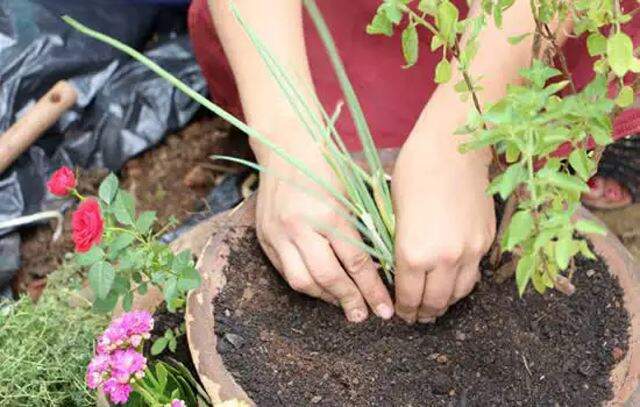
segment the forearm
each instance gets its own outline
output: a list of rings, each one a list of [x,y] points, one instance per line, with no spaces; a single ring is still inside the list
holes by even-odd
[[[469,76],[479,84],[482,89],[476,92],[480,106],[496,101],[505,95],[507,84],[520,82],[518,71],[530,63],[532,55],[533,34],[527,37],[518,44],[509,44],[507,38],[535,31],[535,24],[528,1],[518,1],[504,14],[503,25],[500,30],[491,21],[480,34],[478,40],[480,47],[469,68]],[[470,110],[475,108],[471,99],[463,102],[453,86],[464,78],[457,68],[457,64],[453,60],[454,75],[447,84],[439,86],[423,111],[419,121],[427,121],[424,125],[433,130],[434,138],[442,144],[442,148],[457,151],[459,144],[467,140],[466,136],[452,136],[453,132],[466,121]],[[485,158],[490,158],[488,149],[470,153]],[[477,3],[469,13],[477,13]],[[565,38],[558,38],[558,45],[562,44]]]
[[[209,0],[209,6],[217,32],[233,72],[247,122],[262,131],[279,144],[284,145],[296,142],[292,137],[303,138],[306,134],[280,134],[278,128],[280,123],[299,123],[295,113],[289,103],[249,38],[245,33],[230,9],[228,0]],[[298,0],[235,0],[234,3],[240,14],[270,51],[274,57],[295,79],[300,89],[313,89],[313,85],[306,52],[302,22],[302,2]],[[254,150],[261,150],[260,145],[254,145]],[[309,140],[300,140],[307,144]]]

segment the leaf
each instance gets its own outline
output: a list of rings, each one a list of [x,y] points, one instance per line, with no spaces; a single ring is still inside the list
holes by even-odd
[[[518,290],[519,296],[523,295],[527,285],[535,268],[535,260],[532,253],[521,257],[517,264],[516,271],[516,283]]]
[[[520,70],[520,75],[525,78],[531,81],[538,88],[542,89],[547,81],[552,78],[556,76],[561,75],[560,71],[547,65],[539,59],[535,59],[532,64],[530,68],[524,68]]]
[[[581,148],[577,148],[570,153],[568,160],[571,166],[580,177],[585,181],[589,179],[591,175],[590,162],[589,158],[587,156],[585,151]]]
[[[507,40],[511,45],[515,45],[519,43],[524,39],[531,35],[531,33],[526,33],[519,35],[510,37],[509,36]]]
[[[588,51],[590,56],[596,56],[601,55],[605,53],[607,49],[607,38],[599,32],[594,32],[589,35],[587,39],[587,45]]]
[[[439,84],[445,83],[449,81],[451,77],[451,65],[447,59],[442,59],[437,65],[435,71],[435,82]]]
[[[80,253],[75,256],[75,262],[79,265],[85,267],[91,266],[98,261],[102,260],[104,258],[105,254],[102,248],[94,245],[89,251],[84,253]]]
[[[113,208],[115,217],[121,223],[127,225],[133,225],[135,217],[135,206],[134,199],[132,195],[126,191],[120,190],[117,194],[115,199]]]
[[[137,231],[141,234],[146,234],[151,228],[156,219],[156,211],[145,211],[140,215],[136,221],[135,226]]]
[[[110,251],[115,253],[117,256],[117,253],[127,247],[135,240],[135,236],[131,234],[127,233],[120,233],[114,241],[110,243],[109,247]]]
[[[544,172],[540,171],[538,175],[542,178],[548,183],[564,189],[576,192],[588,192],[589,189],[586,183],[580,179],[576,177],[562,172],[550,171],[546,171]]]
[[[431,51],[434,51],[444,45],[442,40],[440,36],[436,34],[435,33],[432,37],[431,41],[430,46]]]
[[[520,210],[514,214],[510,222],[505,235],[505,244],[504,246],[506,250],[512,250],[517,245],[529,237],[533,231],[534,225],[534,220],[531,212],[524,210]]]
[[[526,176],[526,169],[521,164],[517,163],[508,167],[503,174],[500,175],[493,180],[487,192],[491,194],[498,193],[502,199],[506,199],[525,178]]]
[[[617,32],[609,37],[607,41],[607,59],[614,73],[619,77],[624,76],[632,66],[634,58],[633,53],[633,46],[631,38],[626,34],[622,32]]]
[[[160,337],[155,340],[152,346],[150,351],[152,355],[156,356],[163,352],[165,348],[166,348],[168,344],[168,340],[164,337]]]
[[[100,299],[105,299],[111,290],[115,276],[115,272],[111,264],[104,261],[101,261],[94,264],[90,269],[88,275],[88,280],[92,289]]]
[[[448,0],[443,0],[438,7],[436,15],[436,24],[439,31],[440,35],[445,42],[450,45],[454,43],[456,36],[456,27],[458,20],[459,12],[456,6]]]
[[[187,291],[198,288],[201,283],[201,279],[200,275],[194,266],[183,267],[179,276],[178,283],[178,289],[183,291]]]
[[[104,313],[102,314],[110,313],[115,307],[117,303],[118,299],[118,293],[114,291],[110,291],[107,297],[103,299],[99,298],[95,298],[93,305],[93,310],[97,313]]]
[[[98,193],[100,198],[107,204],[111,204],[118,190],[119,183],[117,178],[114,173],[110,173],[100,184]]]
[[[575,223],[575,227],[578,232],[585,234],[595,234],[606,235],[607,229],[599,223],[587,220],[580,220]]]
[[[417,30],[415,25],[410,24],[403,30],[402,35],[402,49],[403,53],[406,63],[406,68],[412,66],[417,62],[418,58],[419,43]]]
[[[555,245],[555,257],[556,263],[561,270],[565,270],[568,266],[573,253],[574,243],[573,239],[569,236],[564,236],[557,241]]]
[[[619,106],[623,108],[631,106],[634,103],[635,95],[632,87],[628,85],[623,86],[615,100],[615,103]]]
[[[137,290],[139,294],[143,295],[147,293],[148,289],[148,287],[147,283],[142,283],[138,285]]]
[[[168,345],[169,349],[172,353],[175,353],[177,345],[177,341],[175,338],[171,338],[169,341]]]
[[[366,33],[373,35],[381,34],[387,36],[393,36],[393,26],[391,21],[387,18],[386,13],[379,12],[379,13],[375,15],[372,21],[366,28]]]
[[[122,304],[123,310],[127,312],[131,311],[133,302],[134,296],[133,292],[129,292],[123,296],[122,300]]]

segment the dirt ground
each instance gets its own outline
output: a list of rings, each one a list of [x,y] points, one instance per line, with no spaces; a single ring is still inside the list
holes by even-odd
[[[135,196],[138,210],[154,210],[162,222],[173,216],[180,222],[205,205],[204,198],[207,193],[224,175],[220,165],[209,159],[212,154],[225,154],[243,157],[247,157],[248,151],[244,137],[236,133],[230,134],[230,126],[220,119],[200,118],[179,132],[168,136],[160,145],[129,161],[119,175],[123,186]],[[42,279],[61,265],[66,254],[73,251],[70,222],[71,211],[66,211],[63,236],[57,241],[52,243],[52,228],[44,226],[27,229],[22,232],[21,258],[22,266],[14,280],[14,292],[19,292],[35,290],[42,286]],[[99,184],[107,173],[105,170],[81,170],[79,174],[79,191],[85,195],[96,195]]]

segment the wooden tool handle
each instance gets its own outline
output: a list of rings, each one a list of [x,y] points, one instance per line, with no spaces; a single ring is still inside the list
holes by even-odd
[[[58,82],[4,133],[0,135],[0,174],[6,169],[27,149],[70,108],[75,104],[77,97],[77,92],[68,82],[63,80]]]

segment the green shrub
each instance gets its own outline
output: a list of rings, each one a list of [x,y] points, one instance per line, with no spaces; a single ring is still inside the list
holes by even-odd
[[[107,325],[106,316],[93,314],[90,308],[81,306],[70,307],[70,300],[75,297],[77,303],[83,301],[72,287],[79,285],[79,275],[68,265],[50,275],[48,285],[39,301],[35,303],[26,295],[14,303],[0,304],[0,398],[3,406],[82,406],[95,405],[95,395],[88,391],[84,383],[85,370],[92,354],[94,337]]]

